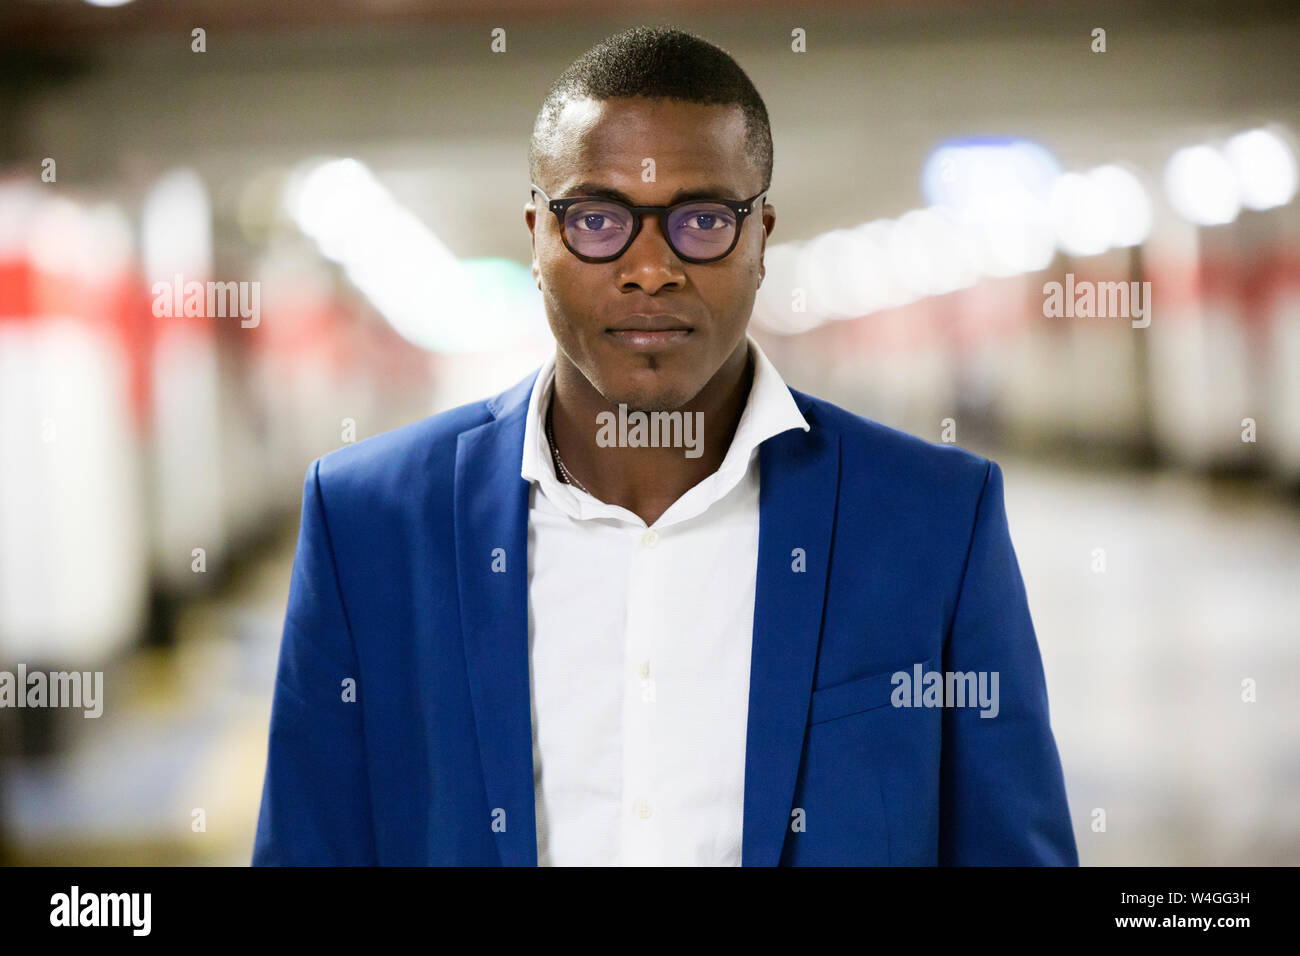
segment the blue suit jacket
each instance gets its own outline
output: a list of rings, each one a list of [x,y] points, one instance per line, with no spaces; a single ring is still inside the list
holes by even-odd
[[[932,444],[790,389],[811,430],[787,430],[760,445],[761,510],[744,785],[742,864],[1027,864],[1078,865],[1061,768],[1050,725],[1044,673],[1004,510],[1002,474],[996,464],[953,446]],[[272,709],[267,762],[253,864],[537,865],[529,676],[526,549],[529,485],[520,475],[524,425],[534,373],[505,392],[331,452],[308,468]],[[893,672],[923,670],[999,672],[1000,713],[989,719],[976,707],[891,707]]]

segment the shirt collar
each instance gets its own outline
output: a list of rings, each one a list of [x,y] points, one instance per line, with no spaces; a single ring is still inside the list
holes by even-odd
[[[727,452],[718,470],[690,489],[661,516],[655,527],[678,522],[699,513],[735,487],[748,469],[753,453],[763,441],[793,428],[810,430],[810,426],[799,410],[785,382],[752,336],[746,333],[748,348],[754,360],[754,373],[747,401]],[[527,409],[520,477],[539,484],[539,489],[559,508],[574,518],[613,517],[641,521],[627,509],[605,503],[560,480],[556,474],[545,432],[545,416],[553,389],[556,361],[553,353],[542,366],[534,382]]]

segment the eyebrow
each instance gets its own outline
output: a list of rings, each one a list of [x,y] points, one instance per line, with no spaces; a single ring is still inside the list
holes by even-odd
[[[569,195],[560,198],[595,197],[613,199],[623,202],[630,206],[641,205],[619,190],[591,182],[581,182],[567,191]],[[694,190],[680,189],[673,194],[667,204],[670,206],[680,202],[701,199],[724,199],[731,200],[730,190],[717,186],[706,186]]]

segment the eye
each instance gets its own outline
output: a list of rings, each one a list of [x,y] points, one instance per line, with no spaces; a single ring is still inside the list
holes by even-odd
[[[711,209],[689,211],[681,220],[680,225],[691,231],[708,232],[725,230],[734,227],[734,220],[729,210]]]
[[[570,208],[566,217],[566,226],[575,232],[600,233],[609,233],[626,229],[628,217],[625,211],[608,203],[583,202],[576,204]]]

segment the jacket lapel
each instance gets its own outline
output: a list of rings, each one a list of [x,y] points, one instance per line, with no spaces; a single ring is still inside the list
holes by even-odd
[[[529,484],[519,475],[528,400],[536,373],[487,403],[495,419],[459,435],[455,471],[454,518],[459,596],[466,663],[489,809],[493,816],[482,821],[484,828],[491,827],[504,866],[537,866],[528,637],[527,574],[527,531]]]
[[[819,642],[838,489],[840,453],[838,437],[819,427],[807,396],[790,389],[811,427],[807,433],[797,428],[772,437],[760,446],[760,526],[746,749],[742,849],[742,866],[777,866],[788,829],[806,727]]]

